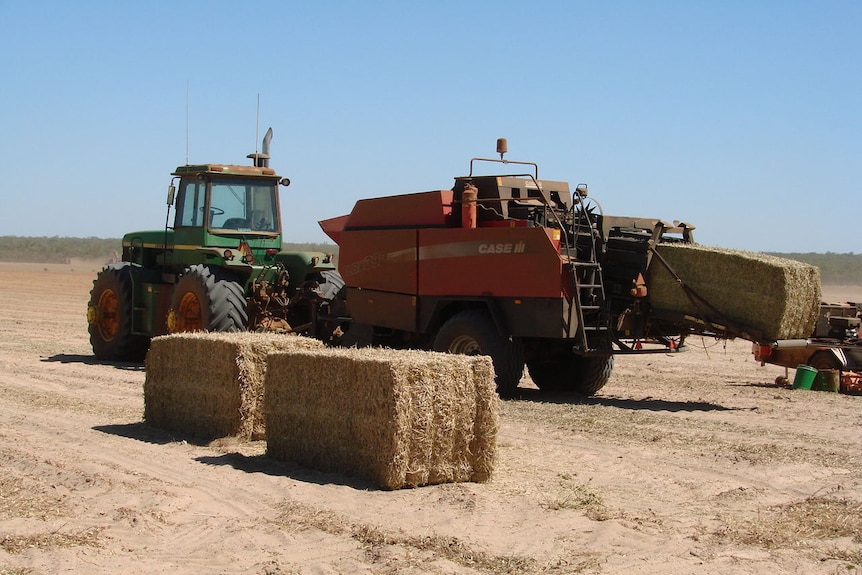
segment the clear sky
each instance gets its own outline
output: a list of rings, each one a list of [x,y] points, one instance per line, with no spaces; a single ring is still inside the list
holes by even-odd
[[[315,222],[349,212],[359,198],[452,187],[452,177],[468,173],[470,157],[493,157],[497,137],[509,139],[508,159],[538,162],[540,177],[585,184],[606,213],[688,221],[698,226],[694,237],[703,244],[758,251],[862,252],[862,1],[795,0],[435,1],[90,1],[0,0],[0,214],[0,235],[120,238],[127,231],[163,228],[170,172],[188,158],[192,162],[246,163],[255,146],[257,102],[260,98],[260,134],[273,127],[272,166],[294,183],[281,195],[285,242],[328,241]]]

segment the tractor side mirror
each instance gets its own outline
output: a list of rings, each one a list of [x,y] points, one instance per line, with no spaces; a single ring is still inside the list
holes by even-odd
[[[175,196],[176,188],[173,184],[170,184],[168,188],[167,201],[167,205],[169,206],[173,205]]]
[[[281,185],[286,187],[290,185],[290,179],[285,177],[286,178],[282,178],[279,182]]]

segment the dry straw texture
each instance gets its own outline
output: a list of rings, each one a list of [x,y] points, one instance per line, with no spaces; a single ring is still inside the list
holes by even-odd
[[[237,333],[185,333],[154,338],[147,356],[144,389],[145,411],[144,420],[153,426],[209,439],[230,436],[255,439],[264,437],[263,400],[263,386],[267,355],[272,352],[296,349],[320,349],[324,344],[314,339],[289,335],[266,333],[241,332]]]
[[[744,327],[762,332],[762,341],[810,337],[814,328],[821,299],[820,273],[818,268],[796,261],[763,254],[694,245],[664,244],[659,247],[658,252],[683,281],[730,320]],[[658,259],[654,258],[650,268],[651,278],[649,295],[652,306],[657,310],[676,311],[703,317],[703,313],[686,296],[677,282]]]
[[[323,471],[338,472],[368,479],[386,490],[449,482],[471,481],[482,482],[490,478],[496,459],[496,438],[498,427],[498,397],[495,390],[493,367],[489,357],[380,349],[328,349],[272,354],[268,361],[265,406],[268,455]]]

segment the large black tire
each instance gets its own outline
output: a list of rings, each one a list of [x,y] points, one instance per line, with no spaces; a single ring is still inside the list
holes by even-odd
[[[519,341],[501,335],[488,313],[481,310],[467,310],[458,313],[445,322],[437,333],[433,343],[433,350],[468,355],[485,355],[490,356],[495,370],[497,391],[500,396],[508,397],[513,395],[523,374],[524,366],[523,349]]]
[[[563,356],[541,360],[535,360],[528,362],[527,367],[531,378],[538,388],[544,391],[565,392],[574,392],[586,396],[591,396],[598,392],[608,381],[612,372],[614,360],[614,356],[579,356],[572,353]]]
[[[149,337],[132,334],[133,291],[132,284],[133,263],[106,265],[97,275],[91,291],[87,314],[90,342],[95,356],[100,360],[138,362],[144,359],[150,343]]]
[[[573,390],[582,395],[589,396],[593,395],[603,388],[610,378],[613,369],[614,359],[613,355],[599,356],[580,357],[581,364],[574,381]]]
[[[171,333],[204,331],[217,332],[228,332],[245,331],[248,320],[248,314],[243,285],[227,275],[220,268],[197,264],[187,267],[174,288],[171,301],[171,309],[168,320],[168,328]]]

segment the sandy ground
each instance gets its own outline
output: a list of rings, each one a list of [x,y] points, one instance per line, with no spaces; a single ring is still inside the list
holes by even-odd
[[[84,312],[96,266],[75,263],[66,266],[0,265],[0,574],[94,573],[257,574],[402,573],[651,574],[858,573],[862,565],[862,397],[780,388],[772,382],[784,369],[754,363],[748,342],[695,341],[687,353],[619,358],[611,381],[597,397],[581,401],[542,395],[525,378],[521,399],[502,402],[499,460],[494,478],[487,484],[451,484],[385,493],[346,476],[324,474],[267,459],[263,442],[201,444],[142,424],[144,366],[97,363],[91,355]],[[830,300],[862,300],[862,287],[826,290]]]

